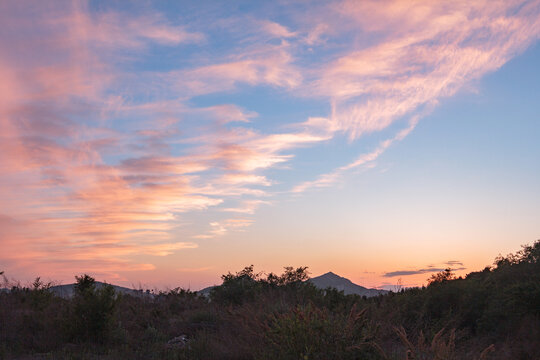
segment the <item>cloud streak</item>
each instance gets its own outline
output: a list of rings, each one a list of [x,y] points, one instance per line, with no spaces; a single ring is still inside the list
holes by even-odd
[[[430,267],[425,268],[416,270],[399,270],[385,273],[381,276],[386,277],[409,276],[422,274],[439,272],[443,271],[447,268]],[[464,267],[459,267],[457,268],[451,268],[452,271],[457,271],[466,270],[466,268]]]
[[[417,125],[418,117],[414,117],[409,123],[408,127],[400,131],[393,137],[383,141],[372,151],[358,156],[356,160],[348,164],[338,168],[329,173],[321,175],[316,179],[312,181],[307,181],[295,186],[292,190],[293,193],[300,193],[312,188],[322,188],[331,186],[344,177],[346,173],[356,168],[369,166],[395,142],[403,140],[414,128]]]

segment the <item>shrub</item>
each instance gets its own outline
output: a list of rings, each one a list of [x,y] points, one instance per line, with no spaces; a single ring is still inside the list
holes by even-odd
[[[245,267],[242,271],[232,274],[229,272],[227,275],[222,275],[223,282],[221,286],[213,288],[210,294],[211,300],[218,303],[227,304],[239,305],[248,300],[253,300],[256,294],[261,289],[260,274],[255,274],[254,272],[253,265]]]
[[[108,340],[112,327],[115,314],[118,297],[111,285],[105,284],[98,289],[93,278],[85,274],[80,277],[76,276],[75,293],[73,299],[73,311],[71,329],[71,334],[74,340],[83,341],[92,340],[100,342],[104,342]]]
[[[31,302],[34,309],[42,311],[49,305],[53,297],[52,291],[49,291],[52,283],[43,283],[39,277],[37,277],[32,284],[32,288],[30,294]]]
[[[271,315],[265,322],[263,334],[265,346],[259,355],[261,359],[325,359],[332,358],[339,359],[378,358],[376,346],[374,342],[374,332],[365,317],[365,310],[358,311],[354,305],[348,313],[334,313],[325,308],[320,308],[310,303],[306,305],[297,305],[284,313]]]

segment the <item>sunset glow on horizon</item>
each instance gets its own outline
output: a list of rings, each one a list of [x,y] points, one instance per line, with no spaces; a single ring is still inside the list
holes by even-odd
[[[57,1],[45,2],[3,1],[0,6],[0,268],[8,278],[27,282],[36,277],[69,284],[77,274],[87,273],[99,280],[126,286],[199,289],[220,282],[220,275],[254,263],[256,271],[280,272],[284,266],[307,266],[314,277],[330,270],[362,286],[392,289],[398,282],[406,286],[421,286],[432,273],[451,267],[459,276],[488,267],[499,253],[506,254],[540,238],[540,1],[342,1],[314,2],[185,2]]]

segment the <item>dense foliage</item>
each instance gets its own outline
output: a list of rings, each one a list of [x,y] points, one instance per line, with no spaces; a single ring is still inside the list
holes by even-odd
[[[334,289],[319,290],[309,283],[307,269],[287,267],[282,275],[255,273],[252,265],[237,273],[224,275],[222,285],[213,289],[208,298],[190,291],[175,289],[153,295],[142,293],[138,296],[116,294],[112,286],[96,286],[94,279],[87,275],[77,276],[74,295],[67,299],[54,296],[39,278],[29,287],[11,286],[10,291],[0,291],[0,359],[9,358],[156,359],[496,359],[540,359],[540,240],[514,254],[498,257],[493,266],[457,279],[449,269],[430,277],[427,287],[407,289],[373,298],[346,295]]]

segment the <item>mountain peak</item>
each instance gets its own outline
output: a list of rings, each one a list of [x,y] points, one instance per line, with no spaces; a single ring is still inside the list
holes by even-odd
[[[331,281],[336,281],[342,283],[352,283],[350,280],[337,274],[330,271],[317,277],[313,278],[314,279],[323,279]]]
[[[340,276],[336,274],[331,271],[328,272],[319,276],[320,277],[334,277],[341,278]]]
[[[342,291],[346,294],[356,294],[362,296],[376,296],[387,292],[383,290],[370,289],[363,287],[359,285],[355,284],[348,279],[340,276],[330,271],[326,273],[316,277],[312,278],[309,280],[312,284],[321,289],[332,288]]]

